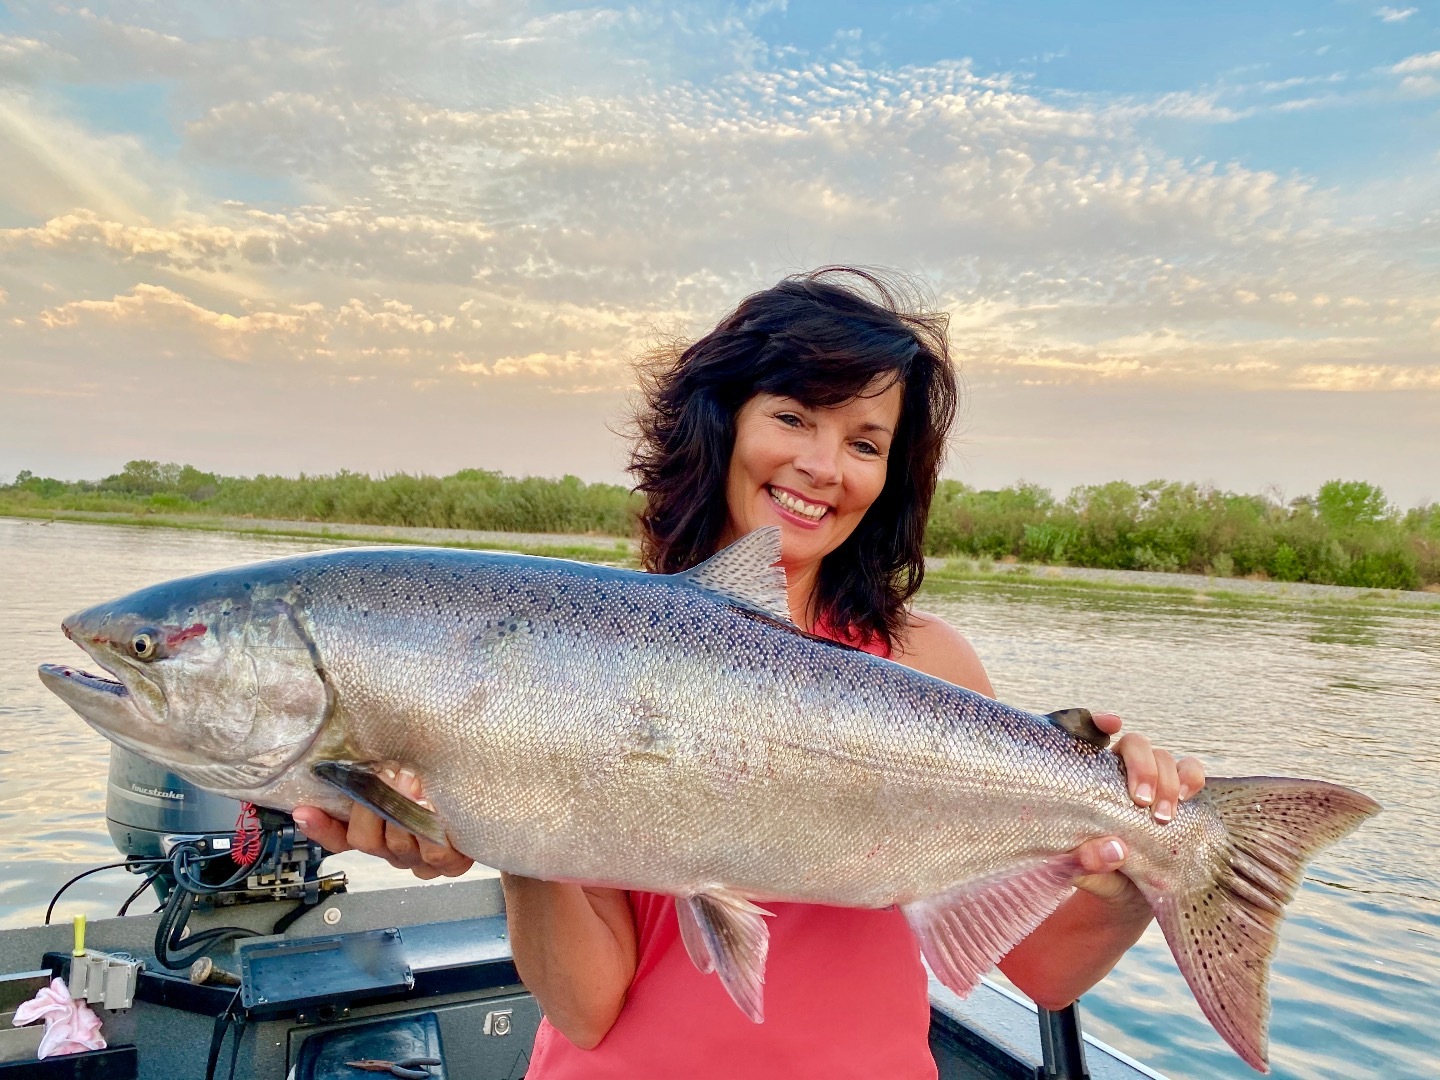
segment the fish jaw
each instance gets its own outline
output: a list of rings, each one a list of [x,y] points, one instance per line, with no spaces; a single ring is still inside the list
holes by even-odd
[[[124,683],[66,665],[41,664],[38,671],[41,682],[95,729],[106,736],[138,727],[147,721]]]

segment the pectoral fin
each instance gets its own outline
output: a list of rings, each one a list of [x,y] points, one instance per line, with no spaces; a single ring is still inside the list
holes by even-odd
[[[387,820],[414,834],[441,844],[447,843],[444,831],[436,814],[386,784],[374,771],[374,767],[366,764],[334,761],[320,761],[311,766],[312,774],[339,789],[356,802],[367,807]]]
[[[702,974],[717,973],[730,996],[750,1020],[763,1023],[763,988],[769,933],[764,919],[772,914],[733,893],[718,891],[675,899],[682,940],[690,957]]]
[[[1046,715],[1051,722],[1080,740],[1103,749],[1109,746],[1110,736],[1101,730],[1094,722],[1092,714],[1089,710],[1080,708],[1057,710]]]
[[[1021,940],[1030,934],[1073,890],[1073,880],[1083,872],[1078,859],[1068,853],[1046,858],[901,906],[919,941],[922,953],[937,977],[954,992],[963,996],[973,990],[984,973],[989,970]]]

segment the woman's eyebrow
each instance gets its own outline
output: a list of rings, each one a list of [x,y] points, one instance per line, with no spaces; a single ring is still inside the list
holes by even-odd
[[[859,430],[862,432],[882,432],[892,437],[894,433],[892,429],[886,426],[873,422],[869,422],[860,426]]]

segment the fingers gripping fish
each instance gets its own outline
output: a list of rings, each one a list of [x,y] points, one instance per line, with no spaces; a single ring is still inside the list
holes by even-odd
[[[1217,1030],[1251,1066],[1265,1068],[1269,964],[1284,906],[1296,894],[1305,861],[1379,808],[1363,794],[1315,780],[1215,777],[1163,827],[1129,799],[1119,763],[1082,709],[1037,717],[884,659],[802,633],[789,620],[777,529],[759,529],[688,572],[666,577],[531,556],[393,547],[310,554],[165,583],[70,616],[63,628],[113,679],[58,665],[41,667],[42,680],[104,735],[217,793],[282,809],[312,803],[342,814],[353,798],[417,834],[448,842],[477,861],[525,876],[674,894],[685,947],[700,970],[717,974],[740,1009],[762,1021],[767,900],[867,907],[900,905],[937,977],[961,995],[1068,896],[1081,870],[1070,851],[1093,836],[1120,835],[1130,849],[1124,869],[1149,901],[1192,991]],[[377,778],[381,769],[404,767],[421,776],[432,811],[404,797]]]

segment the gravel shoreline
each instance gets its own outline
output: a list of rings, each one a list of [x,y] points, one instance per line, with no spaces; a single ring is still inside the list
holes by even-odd
[[[940,572],[948,565],[978,570],[1002,578],[1006,576],[1041,581],[1072,580],[1103,584],[1157,588],[1182,588],[1205,593],[1225,593],[1301,601],[1350,601],[1360,599],[1440,608],[1440,592],[1390,590],[1308,583],[1272,581],[1178,573],[1004,563],[989,564],[961,558],[938,558],[927,560],[927,565]]]
[[[44,516],[57,520],[260,534],[323,538],[333,537],[339,540],[370,539],[389,543],[507,545],[530,547],[592,547],[602,551],[613,551],[623,544],[634,552],[635,542],[622,538],[599,534],[527,533],[292,520],[169,514],[160,513],[139,515],[116,512],[68,510]],[[12,514],[0,514],[22,520],[39,521],[41,516]]]

